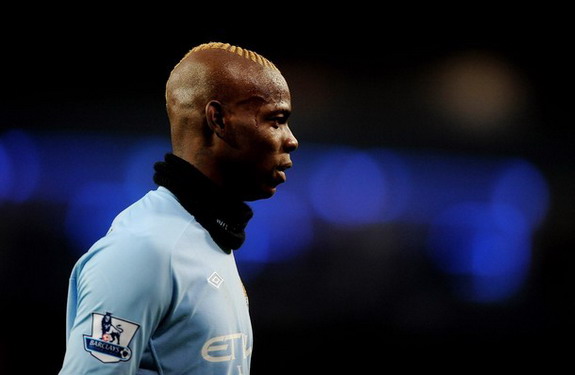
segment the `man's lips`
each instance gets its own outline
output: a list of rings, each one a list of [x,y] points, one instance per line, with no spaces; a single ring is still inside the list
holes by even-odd
[[[278,178],[278,183],[284,183],[287,181],[287,177],[285,171],[286,170],[292,167],[293,164],[290,162],[288,163],[286,163],[282,164],[277,167],[276,166],[276,170]]]
[[[288,162],[286,163],[280,164],[276,169],[281,172],[283,172],[288,169],[292,167],[293,165],[293,163],[292,162]]]
[[[279,183],[285,183],[287,181],[287,177],[285,172],[283,171],[277,170],[277,174],[279,177]]]

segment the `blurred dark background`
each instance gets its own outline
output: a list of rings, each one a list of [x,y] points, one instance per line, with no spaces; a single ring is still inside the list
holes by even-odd
[[[466,371],[481,365],[513,368],[555,364],[572,351],[574,302],[573,167],[574,128],[571,124],[573,69],[566,23],[543,14],[497,18],[490,15],[410,18],[391,12],[375,16],[366,9],[345,18],[300,16],[275,13],[199,25],[183,20],[159,23],[150,19],[122,16],[89,19],[85,16],[48,18],[39,23],[23,17],[16,27],[3,26],[0,117],[0,286],[1,311],[0,374],[17,373],[23,366],[32,373],[57,373],[65,351],[65,311],[68,276],[75,262],[106,229],[114,215],[152,188],[152,164],[169,151],[169,131],[164,109],[164,84],[173,66],[193,46],[208,41],[228,42],[262,53],[279,67],[291,86],[293,110],[291,126],[300,143],[288,181],[272,200],[252,203],[255,213],[245,246],[235,254],[249,295],[255,337],[253,374],[311,373],[380,373],[400,365],[406,368]]]

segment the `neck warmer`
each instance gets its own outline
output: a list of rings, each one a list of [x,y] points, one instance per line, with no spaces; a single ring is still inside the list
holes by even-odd
[[[239,248],[245,240],[245,227],[253,215],[251,208],[246,204],[219,187],[192,165],[186,161],[170,153],[165,155],[165,161],[154,163],[155,174],[153,178],[155,183],[166,188],[172,192],[186,211],[193,215],[197,222],[209,232],[212,238],[224,252],[228,253]]]

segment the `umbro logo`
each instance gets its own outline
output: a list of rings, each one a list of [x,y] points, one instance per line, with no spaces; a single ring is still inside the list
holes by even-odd
[[[208,283],[215,287],[215,288],[219,288],[223,282],[224,280],[217,272],[213,272],[207,279]]]

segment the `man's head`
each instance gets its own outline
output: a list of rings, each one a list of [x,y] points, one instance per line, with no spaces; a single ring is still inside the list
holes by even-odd
[[[298,144],[287,123],[291,110],[291,101],[289,89],[285,80],[275,65],[260,55],[242,48],[221,43],[207,43],[193,48],[174,68],[167,83],[166,90],[167,110],[171,128],[171,137],[174,154],[190,162],[220,186],[237,195],[243,200],[253,200],[271,197],[277,185],[285,181],[284,170],[292,166],[289,153],[297,148]]]

